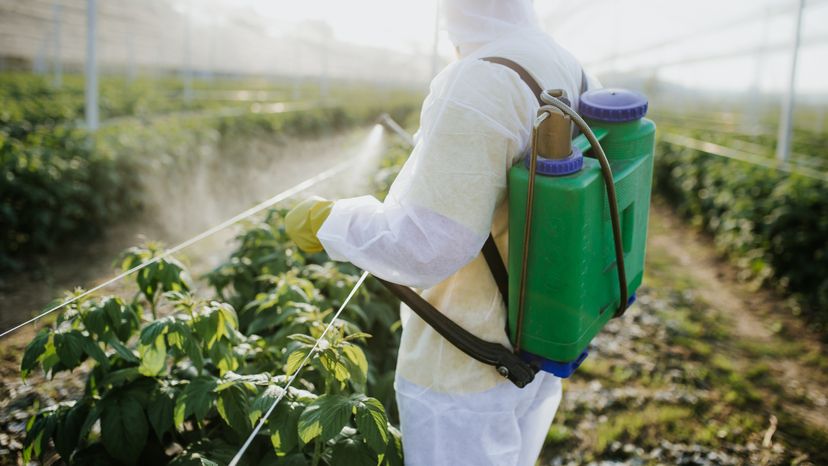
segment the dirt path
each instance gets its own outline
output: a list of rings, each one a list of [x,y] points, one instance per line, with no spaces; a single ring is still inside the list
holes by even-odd
[[[702,465],[828,465],[828,414],[827,407],[828,365],[817,335],[811,334],[795,313],[794,304],[767,290],[755,290],[739,279],[737,271],[720,259],[708,237],[696,234],[666,206],[657,202],[651,214],[645,279],[636,304],[622,318],[610,321],[592,343],[590,355],[582,367],[565,383],[564,398],[541,457],[541,464],[552,466],[600,465],[604,466],[682,464]]]
[[[777,393],[765,393],[778,398],[785,408],[790,410],[814,426],[828,432],[828,375],[823,371],[817,371],[802,360],[804,355],[826,353],[817,336],[808,331],[803,322],[794,315],[794,304],[781,298],[775,293],[742,283],[738,279],[738,271],[728,264],[711,247],[709,239],[691,230],[664,205],[657,205],[654,214],[658,216],[659,222],[650,234],[649,242],[650,252],[672,258],[677,266],[697,285],[695,289],[701,300],[716,308],[721,317],[729,320],[733,325],[733,336],[776,353],[773,348],[795,342],[801,351],[780,351],[767,360],[771,368],[770,376],[781,381],[785,393],[782,397]],[[808,401],[807,406],[786,401],[787,398],[804,398]]]

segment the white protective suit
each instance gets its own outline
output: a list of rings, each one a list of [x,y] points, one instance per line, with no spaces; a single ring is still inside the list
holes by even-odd
[[[461,57],[434,78],[422,109],[416,145],[383,203],[370,196],[338,200],[317,235],[331,259],[351,262],[383,279],[421,289],[423,297],[454,321],[481,338],[511,347],[505,331],[506,310],[493,278],[480,251],[491,230],[502,255],[507,251],[508,218],[507,179],[508,169],[525,156],[539,102],[515,72],[504,66],[479,60],[484,57],[504,57],[523,65],[545,89],[563,88],[576,105],[582,73],[578,61],[541,30],[530,0],[443,0],[445,25]],[[494,370],[462,353],[403,305],[401,314],[403,329],[397,368],[396,385],[407,465],[439,466],[531,466],[535,461],[561,398],[561,379],[540,372],[533,383],[519,390]]]

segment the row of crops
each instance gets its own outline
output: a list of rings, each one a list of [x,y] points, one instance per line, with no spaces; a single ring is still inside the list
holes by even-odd
[[[369,122],[381,112],[390,109],[401,117],[415,110],[418,104],[417,94],[406,91],[388,91],[367,99],[363,88],[333,88],[332,99],[322,103],[312,101],[297,111],[269,112],[245,111],[256,106],[244,101],[226,101],[229,83],[214,83],[215,89],[204,89],[205,95],[218,95],[214,98],[189,100],[179,98],[182,90],[174,80],[145,80],[129,83],[120,79],[104,79],[102,85],[103,115],[115,121],[93,135],[82,129],[83,101],[80,77],[68,77],[63,88],[55,90],[46,79],[24,74],[0,76],[0,165],[4,174],[0,183],[0,273],[19,270],[36,254],[48,253],[71,238],[90,238],[101,233],[106,225],[140,209],[144,186],[138,174],[185,167],[199,162],[200,147],[206,144],[222,144],[234,139],[315,135]],[[272,87],[257,91],[277,96],[288,93],[287,88]],[[175,114],[182,110],[206,111],[205,116]],[[214,112],[229,106],[241,110],[229,113]],[[123,115],[139,115],[141,120],[115,118]]]
[[[828,181],[759,165],[725,158],[663,140],[658,144],[655,175],[657,189],[675,208],[695,225],[711,235],[717,246],[737,264],[746,280],[751,280],[758,286],[770,286],[792,295],[800,311],[811,318],[818,329],[824,329],[828,319],[828,197]],[[743,135],[736,133],[665,125],[667,132],[678,132],[696,139],[731,147],[747,144],[766,149],[766,155],[771,155],[776,140],[766,135]],[[824,134],[799,130],[796,135],[794,151],[807,151],[800,163],[809,174],[828,166]]]
[[[69,370],[86,378],[83,395],[38,410],[36,400],[28,409],[35,413],[28,423],[22,459],[48,461],[56,455],[76,465],[149,464],[200,465],[228,464],[268,407],[279,397],[289,376],[295,372],[357,280],[360,272],[349,264],[331,263],[325,254],[302,255],[286,237],[282,222],[284,211],[273,209],[262,220],[246,225],[237,238],[237,247],[226,261],[204,276],[193,279],[184,265],[175,259],[163,259],[134,275],[135,294],[131,299],[109,296],[82,300],[65,309],[53,326],[41,330],[27,347],[20,366],[23,378],[40,371],[53,375]],[[264,426],[240,465],[401,465],[402,451],[393,392],[393,374],[399,337],[398,302],[377,282],[369,279],[325,338],[319,350]],[[387,189],[406,153],[394,147],[376,177],[378,196]],[[162,252],[153,245],[126,250],[119,263],[125,270]]]

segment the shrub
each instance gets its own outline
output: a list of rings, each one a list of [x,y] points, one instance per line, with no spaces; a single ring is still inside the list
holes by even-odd
[[[759,166],[714,156],[662,141],[658,145],[655,176],[657,189],[680,212],[713,236],[719,248],[732,258],[745,274],[763,284],[772,284],[798,296],[819,327],[828,321],[828,204],[828,183]]]

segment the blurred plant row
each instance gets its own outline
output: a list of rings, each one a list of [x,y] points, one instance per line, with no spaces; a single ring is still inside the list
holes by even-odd
[[[772,285],[795,296],[805,312],[812,316],[817,326],[824,329],[828,319],[828,212],[828,183],[742,162],[726,159],[661,141],[657,150],[655,178],[657,189],[684,215],[694,224],[713,236],[718,247],[739,266],[746,279],[755,280],[757,285]],[[709,139],[709,135],[693,135],[697,137]]]
[[[83,106],[82,79],[69,76],[61,90],[53,89],[45,78],[25,74],[0,76],[0,164],[3,174],[0,187],[0,273],[21,269],[31,255],[50,252],[70,238],[82,238],[100,234],[106,225],[140,208],[143,187],[138,174],[199,163],[199,149],[205,144],[222,144],[233,138],[303,136],[338,130],[355,125],[367,123],[389,107],[398,119],[416,110],[419,97],[411,91],[390,91],[373,99],[364,99],[358,88],[331,89],[333,99],[316,108],[271,114],[240,111],[229,114],[212,111],[229,105],[220,98],[180,99],[181,85],[172,79],[140,80],[131,84],[116,78],[102,79],[102,117],[141,116],[143,120],[131,119],[115,120],[92,136],[82,128]],[[205,116],[168,113],[181,110],[206,110]],[[231,107],[250,109],[250,103],[230,102]],[[267,88],[274,94],[287,89],[277,87]],[[231,84],[217,83],[218,92]]]

